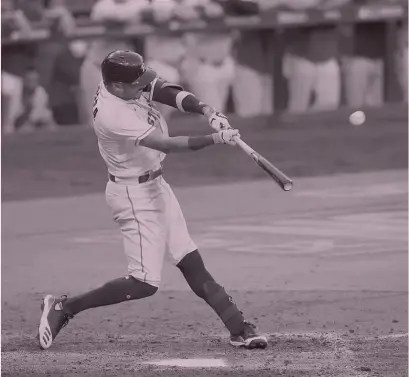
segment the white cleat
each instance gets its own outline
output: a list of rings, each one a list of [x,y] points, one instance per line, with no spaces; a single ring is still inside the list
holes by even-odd
[[[266,336],[259,335],[256,331],[256,326],[246,321],[245,324],[245,328],[240,335],[231,336],[230,340],[230,344],[235,347],[242,347],[248,349],[252,349],[259,348],[263,349],[267,347],[268,342]]]
[[[39,345],[41,349],[48,349],[52,344],[60,330],[67,325],[69,320],[73,317],[69,315],[63,310],[63,303],[67,298],[67,296],[62,296],[61,298],[57,298],[51,295],[46,295],[43,300],[41,306],[42,313],[38,330],[38,337]]]

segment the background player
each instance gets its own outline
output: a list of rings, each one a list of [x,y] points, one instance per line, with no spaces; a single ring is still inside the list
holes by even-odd
[[[40,348],[49,348],[59,332],[73,316],[85,310],[151,296],[157,291],[160,283],[164,254],[168,252],[195,294],[202,298],[216,312],[231,334],[230,345],[251,348],[263,348],[267,346],[267,338],[257,334],[255,326],[245,320],[242,313],[222,286],[218,284],[206,269],[196,246],[190,237],[182,211],[172,190],[162,176],[162,163],[167,153],[173,152],[198,150],[214,144],[224,144],[235,145],[235,138],[240,136],[237,130],[231,128],[226,117],[198,100],[194,95],[185,91],[179,86],[168,83],[157,76],[156,72],[145,66],[141,56],[133,52],[118,50],[108,55],[101,64],[103,80],[98,89],[93,106],[94,126],[100,153],[108,168],[109,178],[106,189],[106,200],[122,233],[125,252],[128,259],[128,276],[113,280],[96,289],[78,296],[56,298],[49,294],[43,299],[41,319],[38,332]],[[169,137],[166,121],[151,101],[164,103],[186,112],[200,113],[206,115],[211,126],[219,132],[210,135],[189,137],[185,136]]]

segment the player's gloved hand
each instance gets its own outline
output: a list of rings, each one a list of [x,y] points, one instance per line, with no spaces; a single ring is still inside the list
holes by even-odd
[[[219,131],[223,130],[232,129],[232,128],[226,116],[220,112],[213,112],[209,117],[209,124],[214,130]]]
[[[236,138],[240,138],[239,130],[231,128],[226,130],[222,130],[217,133],[212,134],[213,139],[215,144],[221,144],[236,145]]]

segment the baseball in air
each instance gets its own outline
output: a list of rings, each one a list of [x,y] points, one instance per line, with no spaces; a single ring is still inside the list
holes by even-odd
[[[362,111],[356,111],[349,116],[349,120],[352,125],[354,126],[358,126],[363,125],[366,119],[365,113]]]

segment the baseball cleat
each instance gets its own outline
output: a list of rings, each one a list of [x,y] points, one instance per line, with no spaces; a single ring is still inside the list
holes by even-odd
[[[51,295],[46,295],[43,300],[41,306],[42,314],[38,331],[38,337],[39,345],[41,349],[48,349],[51,345],[62,328],[66,326],[72,317],[63,311],[63,302],[68,298],[65,295],[60,298],[57,298]]]
[[[245,321],[245,327],[242,333],[238,335],[231,336],[230,340],[230,344],[235,347],[242,347],[248,349],[260,348],[263,349],[267,347],[267,340],[266,336],[264,336],[257,334],[255,325],[249,322]]]

